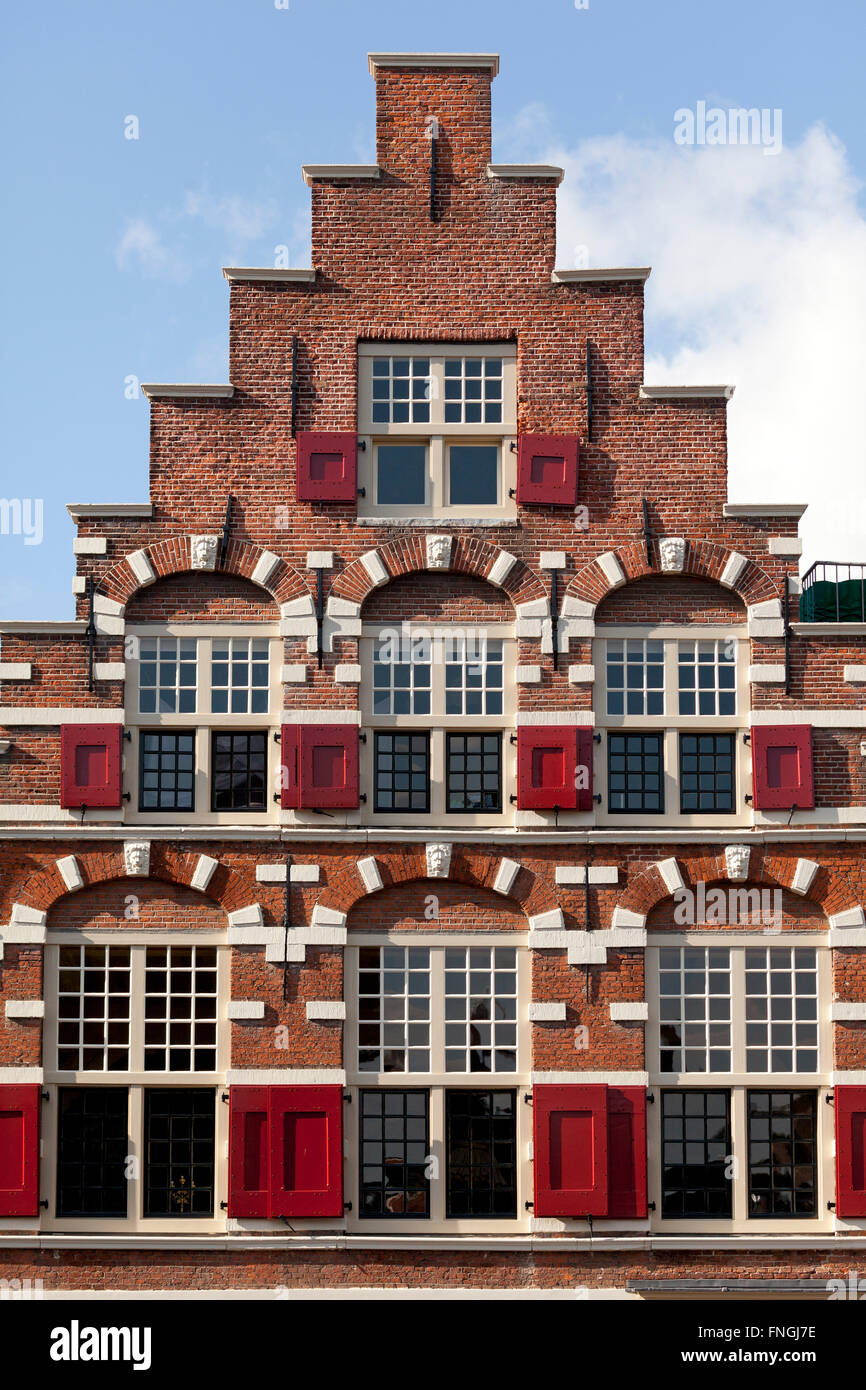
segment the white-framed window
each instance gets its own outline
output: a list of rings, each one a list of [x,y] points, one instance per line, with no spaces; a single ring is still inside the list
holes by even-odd
[[[703,1222],[729,1222],[731,1230],[779,1229],[778,1222],[802,1222],[804,1231],[828,1220],[824,1195],[832,1180],[832,1125],[827,1123],[825,1100],[832,1077],[832,1038],[819,1006],[830,990],[829,954],[812,936],[775,930],[767,933],[706,932],[660,933],[647,950],[647,978],[650,1013],[647,1041],[650,1081],[657,1099],[650,1131],[650,1168],[656,1203],[655,1225],[673,1232]]]
[[[125,786],[131,800],[125,816],[131,821],[170,817],[180,821],[227,821],[239,814],[263,822],[275,819],[273,796],[280,752],[273,740],[281,712],[280,658],[281,650],[277,625],[218,623],[203,632],[201,624],[131,625],[127,633],[126,673],[132,741],[124,760]]]
[[[667,821],[719,825],[749,821],[750,813],[746,798],[750,766],[745,734],[748,726],[747,648],[745,636],[735,630],[709,626],[696,630],[694,626],[646,627],[598,624],[593,656],[600,684],[596,724],[603,736],[598,752],[597,778],[603,798],[598,816],[601,822],[648,815]]]
[[[43,1190],[48,1194],[47,1224],[58,1230],[178,1230],[178,1222],[209,1232],[223,1226],[219,1202],[225,1191],[226,1173],[222,1158],[228,1123],[218,1099],[227,1061],[225,1008],[228,985],[222,932],[144,932],[133,925],[123,930],[50,933],[46,949],[45,1081],[51,1103],[46,1107]]]
[[[364,724],[370,734],[362,749],[362,778],[373,784],[366,808],[373,818],[384,816],[408,823],[413,816],[434,819],[459,814],[468,817],[501,817],[509,810],[513,759],[508,757],[507,741],[513,720],[513,683],[514,641],[511,628],[502,624],[483,628],[431,627],[405,623],[397,627],[371,625],[363,629],[361,702]]]
[[[512,516],[517,514],[511,493],[515,485],[516,395],[516,349],[514,344],[400,344],[364,343],[359,346],[359,435],[363,448],[359,457],[360,513],[371,515],[419,515]]]
[[[526,1227],[524,1199],[532,1177],[525,1154],[530,1124],[521,1098],[528,1079],[528,951],[507,933],[477,935],[389,932],[357,934],[346,951],[347,1029],[347,1079],[354,1104],[347,1109],[347,1185],[353,1193],[350,1227],[369,1230],[371,1220],[385,1223],[393,1231],[416,1229],[420,1221],[432,1229],[497,1230],[505,1220]]]

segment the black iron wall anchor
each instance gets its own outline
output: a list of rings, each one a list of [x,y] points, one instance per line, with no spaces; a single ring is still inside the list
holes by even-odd
[[[230,493],[227,499],[225,515],[220,544],[219,565],[220,570],[224,567],[228,549],[231,519],[231,511],[233,498]]]
[[[786,571],[784,576],[782,601],[783,605],[784,645],[784,691],[787,696],[790,692],[790,634],[789,611],[789,576]]]
[[[324,573],[322,569],[317,569],[316,623],[317,635],[317,666],[320,671],[323,666],[323,634],[324,612]]]
[[[650,568],[653,567],[652,544],[655,534],[651,529],[648,503],[646,498],[642,498],[642,505],[643,523],[642,532],[645,544],[647,563]]]
[[[298,392],[299,388],[298,377],[298,340],[297,335],[293,335],[291,341],[291,403],[290,407],[291,413],[290,423],[291,437],[295,438],[296,432]]]
[[[96,628],[95,621],[95,582],[92,573],[88,578],[88,590],[89,608],[88,623],[86,631],[88,650],[88,691],[92,693],[94,686],[94,659]]]
[[[429,177],[429,216],[431,221],[436,221],[436,149],[439,131],[438,117],[430,116],[427,120],[426,131],[430,146]]]
[[[586,416],[587,442],[592,443],[593,410],[591,346],[589,338],[585,339],[585,378],[586,400]]]
[[[558,670],[558,600],[557,569],[550,570],[551,592],[550,598],[551,614],[552,656],[554,670]]]
[[[288,949],[289,931],[291,923],[290,897],[291,889],[291,876],[292,858],[291,854],[286,854],[286,876],[284,902],[284,940],[283,963],[283,986],[282,993],[283,1001],[287,999],[288,977]]]

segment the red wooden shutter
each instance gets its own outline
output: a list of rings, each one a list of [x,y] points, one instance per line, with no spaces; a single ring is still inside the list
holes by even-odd
[[[269,1124],[268,1086],[236,1086],[229,1087],[230,1108],[229,1180],[228,1215],[236,1218],[267,1217],[270,1193],[268,1128]]]
[[[519,503],[571,507],[575,505],[577,497],[579,440],[577,436],[558,435],[521,434],[518,443],[518,470],[516,496]]]
[[[122,738],[122,726],[118,724],[63,724],[61,728],[61,807],[78,810],[82,806],[100,808],[121,806]]]
[[[303,1217],[339,1217],[343,1215],[342,1168],[342,1089],[340,1085],[271,1086],[269,1143],[270,1159],[270,1216]]]
[[[808,725],[781,725],[777,726],[752,726],[751,731],[753,786],[753,804],[758,809],[806,809],[814,807],[814,791],[812,745],[812,727]]]
[[[353,808],[359,805],[359,731],[357,725],[283,725],[281,731],[281,805],[287,809]]]
[[[533,1087],[534,1161],[534,1216],[582,1217],[589,1215],[606,1215],[608,1211],[608,1088],[605,1084],[537,1085]]]
[[[353,432],[323,431],[300,431],[297,435],[297,498],[302,501],[355,502],[357,497],[357,437]]]
[[[577,774],[577,753],[578,743],[576,726],[559,726],[526,725],[518,727],[517,759],[518,775],[518,809],[576,809],[578,805]]]
[[[835,1088],[836,1154],[836,1214],[842,1217],[866,1217],[866,1087],[839,1085]]]
[[[647,1210],[646,1089],[638,1086],[620,1087],[608,1086],[609,1199],[607,1215],[612,1218],[646,1217]]]
[[[593,762],[594,740],[592,727],[578,727],[576,731],[577,737],[577,747],[576,751],[577,765],[575,782],[577,795],[576,809],[580,811],[590,811],[594,808],[593,791]]]
[[[20,1216],[34,1217],[39,1215],[39,1132],[41,1088],[38,1084],[21,1085],[0,1085],[0,1217]]]

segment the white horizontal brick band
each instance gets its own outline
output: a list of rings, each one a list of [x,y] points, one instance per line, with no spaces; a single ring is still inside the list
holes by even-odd
[[[568,669],[568,678],[570,683],[575,684],[589,684],[595,682],[595,667],[591,664],[580,664],[576,665],[570,665]]]
[[[541,679],[541,667],[538,665],[520,665],[515,668],[515,684],[533,684],[540,683]]]
[[[0,662],[0,680],[17,681],[29,681],[32,676],[32,664],[20,662]]]
[[[529,1016],[530,1022],[543,1023],[564,1022],[566,1018],[566,1002],[535,1002],[529,1004]]]
[[[519,862],[504,857],[500,862],[493,884],[494,891],[502,895],[509,895],[521,867]]]
[[[619,878],[619,870],[617,866],[590,865],[589,870],[589,885],[617,885]],[[586,866],[557,866],[555,872],[555,882],[559,885],[583,885],[586,880]]]
[[[279,864],[257,864],[256,869],[256,880],[265,883],[286,883],[286,866],[284,862]],[[291,867],[291,883],[318,883],[320,878],[320,867],[317,865],[293,863]]]
[[[361,678],[361,668],[360,664],[348,664],[339,664],[335,667],[334,678],[336,683],[347,684],[360,684]]]
[[[780,638],[784,636],[785,628],[784,622],[781,618],[777,619],[770,618],[766,619],[759,618],[748,620],[748,637],[768,639],[773,638]]]
[[[748,679],[751,684],[779,684],[784,683],[786,674],[784,664],[762,664],[748,665]]]
[[[104,663],[94,662],[94,676],[96,680],[105,681],[125,681],[126,677],[126,666],[124,662],[106,662]]]
[[[866,682],[866,665],[845,665],[843,669],[843,678],[846,683],[862,683]]]
[[[800,857],[797,862],[791,884],[791,890],[801,895],[805,895],[808,891],[820,866],[816,862]]]
[[[346,1017],[346,1002],[334,1000],[325,1000],[323,1001],[307,1001],[305,1008],[307,1020],[312,1021],[328,1022],[333,1021],[344,1021]]]
[[[373,855],[358,861],[357,866],[359,874],[367,892],[371,893],[382,889],[383,882],[377,861]]]
[[[45,1005],[43,1000],[9,1000],[5,1003],[5,1014],[8,1019],[27,1019],[44,1018],[45,1012]]]
[[[577,931],[568,933],[567,948],[567,957],[569,965],[582,965],[607,964],[607,947],[604,941],[597,939],[607,934],[596,932]]]
[[[78,537],[73,542],[73,551],[74,555],[95,556],[105,555],[107,551],[107,541],[105,537]]]
[[[798,557],[802,555],[803,549],[803,541],[797,537],[779,536],[768,537],[768,551],[770,555],[781,557]]]
[[[283,683],[289,683],[294,684],[305,683],[307,679],[307,666],[303,663],[293,663],[291,664],[285,664],[281,666],[280,678]]]
[[[346,1084],[346,1070],[334,1068],[273,1068],[271,1069],[229,1069],[226,1074],[226,1085],[336,1084]]]
[[[610,1019],[615,1022],[642,1022],[648,1020],[648,1003],[639,1001],[625,1001],[621,1002],[614,1002],[609,1005]]]
[[[264,1019],[265,1011],[265,1004],[261,1001],[251,1001],[231,1000],[227,1006],[227,1018],[231,1021],[237,1022],[250,1021],[260,1021]]]
[[[836,1022],[861,1022],[866,1021],[866,1002],[840,1001],[834,1001],[831,1005],[831,1019]]]

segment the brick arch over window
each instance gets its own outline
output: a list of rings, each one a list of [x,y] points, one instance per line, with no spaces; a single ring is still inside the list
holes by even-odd
[[[182,535],[166,538],[133,554],[136,558],[141,556],[147,564],[138,563],[138,571],[150,569],[158,579],[186,572],[214,574],[228,574],[250,580],[264,590],[280,605],[311,592],[306,577],[286,561],[280,559],[269,568],[271,553],[256,545],[240,540],[230,540],[226,555],[216,571],[194,571],[191,562],[191,536]],[[97,588],[99,593],[123,605],[138,591],[146,586],[127,556],[99,577]]]
[[[674,864],[687,888],[694,889],[699,882],[734,887],[757,887],[778,888],[792,891],[800,859],[795,856],[780,854],[754,844],[751,849],[747,879],[742,882],[729,879],[723,846],[716,854],[662,861],[665,865]],[[613,926],[619,925],[616,914],[627,913],[646,917],[652,909],[674,893],[655,862],[634,878],[614,910]],[[806,892],[797,895],[819,906],[826,918],[859,906],[853,891],[844,878],[820,864]]]
[[[382,882],[382,890],[414,880],[419,881],[419,893],[423,896],[436,892],[436,885],[461,883],[490,891],[493,897],[517,903],[528,917],[558,909],[558,901],[547,885],[528,869],[522,866],[507,894],[494,893],[493,886],[502,861],[500,856],[469,852],[454,844],[448,878],[429,878],[427,874],[425,846],[421,844],[387,854],[376,854],[375,859]],[[336,873],[329,873],[328,887],[319,897],[317,906],[347,913],[360,901],[368,897],[356,863],[352,861]]]
[[[753,560],[747,560],[732,583],[726,583],[723,576],[735,553],[726,547],[699,540],[689,540],[686,544],[683,570],[671,578],[686,576],[718,582],[738,595],[746,605],[779,598],[778,590],[769,574]],[[615,587],[605,573],[598,557],[577,573],[568,586],[565,596],[587,602],[594,607]],[[611,553],[625,576],[626,583],[652,576],[665,577],[658,561],[651,567],[647,562],[644,540],[637,540]]]
[[[547,601],[547,593],[540,579],[521,561],[500,548],[476,537],[453,535],[448,570],[482,579],[504,591],[515,605],[537,600]],[[429,571],[426,556],[426,530],[415,534],[400,537],[351,562],[335,580],[331,591],[334,596],[360,604],[380,585],[413,572]]]
[[[218,904],[228,913],[257,902],[257,886],[253,877],[219,862],[204,890],[197,890],[192,882],[200,857],[198,852],[182,852],[155,841],[151,844],[149,874],[145,877],[128,876],[125,871],[122,842],[102,849],[76,852],[74,856],[84,883],[76,892],[113,880],[122,880],[134,894],[136,882],[157,880],[203,892],[204,896]],[[18,904],[46,912],[71,891],[54,865],[37,871],[26,881],[17,899]]]

